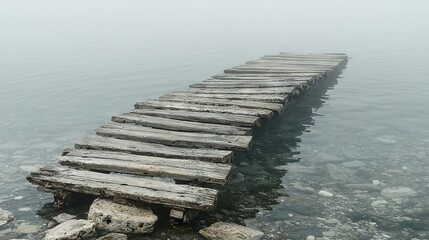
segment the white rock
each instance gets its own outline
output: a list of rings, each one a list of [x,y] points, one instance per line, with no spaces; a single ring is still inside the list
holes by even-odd
[[[77,220],[73,219],[60,224],[49,231],[48,232],[45,237],[45,240],[60,240],[91,239],[95,234],[95,225],[93,222],[85,220]]]
[[[127,240],[127,235],[119,233],[110,233],[102,237],[96,239],[99,240]]]
[[[24,208],[20,208],[17,210],[27,212],[28,211],[32,211],[32,209],[28,207],[22,207]]]
[[[383,206],[388,204],[389,203],[385,200],[378,200],[373,202],[372,201],[371,206],[375,207],[378,207]]]
[[[8,221],[12,219],[12,215],[8,212],[0,208],[0,226],[1,226],[7,223]]]
[[[333,195],[333,194],[329,192],[324,190],[321,190],[317,193],[321,196],[332,197]]]
[[[23,199],[23,196],[19,195],[21,196],[17,196],[13,199],[17,200],[19,200]]]
[[[380,184],[380,181],[378,180],[372,180],[373,185],[377,185],[376,186]]]
[[[142,208],[114,203],[113,201],[104,199],[96,199],[91,206],[88,215],[88,219],[95,222],[97,228],[108,232],[131,233],[148,233],[154,231],[154,225],[158,219],[149,208]]]
[[[32,225],[28,223],[24,222],[23,222],[16,228],[15,232],[19,234],[31,234],[39,232],[42,228],[41,226],[36,225]]]
[[[310,235],[308,236],[307,236],[306,240],[315,240],[315,236]]]
[[[338,224],[339,222],[337,219],[331,218],[325,221],[324,222],[324,223],[329,224]]]
[[[410,188],[406,187],[391,187],[393,188],[388,188],[384,189],[381,191],[381,195],[387,198],[393,199],[394,198],[402,198],[416,196],[417,194],[417,192]]]
[[[62,223],[76,218],[76,216],[70,214],[64,213],[62,213],[53,218],[53,220],[54,220],[58,223]]]
[[[260,231],[249,228],[233,223],[217,222],[206,228],[200,230],[199,233],[209,240],[221,240],[219,239],[226,240],[258,240],[263,238],[264,233]]]
[[[312,187],[308,187],[299,185],[293,185],[293,188],[299,191],[305,192],[308,193],[314,193],[315,191]]]

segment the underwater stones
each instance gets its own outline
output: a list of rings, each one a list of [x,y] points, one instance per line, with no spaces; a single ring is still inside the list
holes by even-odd
[[[0,226],[4,225],[5,224],[10,220],[12,219],[12,217],[10,213],[0,208]]]
[[[149,208],[139,208],[137,207],[119,204],[109,200],[103,199],[96,199],[91,206],[88,215],[88,219],[95,222],[97,229],[99,229],[110,232],[131,233],[151,233],[154,229],[154,225],[158,219]]]
[[[331,179],[339,181],[342,180],[347,180],[349,179],[349,175],[342,169],[333,164],[326,164],[327,171]]]
[[[52,229],[48,231],[44,239],[47,240],[62,240],[87,239],[91,239],[95,234],[95,225],[93,222],[85,220],[77,220],[73,219],[60,224]]]
[[[372,207],[382,207],[388,204],[389,203],[385,200],[375,200],[377,201],[373,201],[371,204]]]
[[[358,160],[354,160],[356,161],[352,161],[341,163],[341,164],[343,167],[350,168],[365,167],[366,165],[367,164],[363,162]]]
[[[99,238],[96,239],[98,240],[127,240],[127,235],[119,233],[110,233],[106,235]]]
[[[58,223],[62,223],[76,218],[76,216],[70,214],[64,213],[62,213],[53,218],[53,220],[54,220]]]
[[[331,197],[333,196],[333,194],[329,192],[324,190],[320,190],[318,193],[320,196]]]
[[[206,228],[200,230],[199,233],[209,240],[258,240],[265,236],[263,232],[232,223],[221,222],[217,222]]]
[[[402,198],[416,196],[417,194],[417,192],[410,188],[406,187],[390,187],[392,188],[387,188],[382,190],[381,193],[382,196],[388,198],[392,199],[397,198]]]
[[[28,223],[24,222],[17,226],[17,227],[15,231],[16,233],[21,234],[31,234],[39,232],[42,228],[41,226],[36,225],[32,225]]]
[[[302,192],[309,193],[313,193],[315,192],[314,188],[310,187],[303,186],[295,184],[293,186],[294,190],[295,189]]]
[[[381,188],[376,186],[372,184],[346,184],[345,186],[350,189],[362,190],[372,192],[377,192],[381,191]]]
[[[322,152],[320,154],[319,152],[316,156],[318,162],[340,162],[344,160],[343,158],[336,156],[332,155]]]

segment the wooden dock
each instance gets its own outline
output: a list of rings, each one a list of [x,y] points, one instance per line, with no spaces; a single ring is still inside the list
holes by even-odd
[[[278,55],[268,55],[242,65],[227,69],[222,74],[216,75],[205,81],[191,85],[188,89],[168,93],[155,100],[147,100],[135,103],[135,108],[127,113],[112,117],[112,121],[105,124],[96,129],[96,135],[86,137],[77,141],[73,149],[67,149],[59,159],[60,166],[46,166],[36,172],[32,172],[27,178],[31,183],[38,185],[43,190],[53,193],[56,205],[61,206],[76,192],[110,198],[164,205],[172,209],[171,216],[182,218],[185,210],[209,211],[215,209],[219,191],[200,183],[221,184],[228,184],[234,151],[248,151],[252,145],[252,131],[268,120],[283,111],[285,107],[298,96],[332,74],[338,73],[346,64],[347,56],[343,54],[321,54],[299,55],[283,53]]]

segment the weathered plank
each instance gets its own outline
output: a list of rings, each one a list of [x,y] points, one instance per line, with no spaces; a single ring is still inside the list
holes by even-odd
[[[225,150],[206,149],[194,148],[187,148],[173,147],[160,144],[148,143],[112,138],[97,136],[88,136],[76,142],[75,147],[78,149],[101,150],[114,151],[142,155],[172,158],[189,159],[225,163],[230,161],[233,157],[233,152]]]
[[[31,183],[43,186],[49,190],[64,190],[73,192],[89,194],[104,197],[113,197],[118,196],[128,199],[164,205],[170,207],[189,208],[204,211],[209,211],[215,209],[218,193],[215,189],[196,187],[185,185],[180,185],[169,182],[140,177],[118,174],[108,174],[60,167],[56,168],[52,167],[45,167],[36,172],[32,172],[27,178]]]
[[[228,82],[240,84],[250,84],[248,83],[256,84],[254,83],[261,84],[284,84],[290,82],[307,82],[312,80],[316,78],[317,77],[259,77],[261,78],[255,77],[236,77],[238,78],[228,79],[208,79],[203,81],[204,83],[208,83],[215,82],[222,83],[220,82],[228,83]]]
[[[222,73],[224,74],[219,74],[211,76],[211,78],[216,79],[236,80],[237,79],[245,80],[258,79],[267,79],[274,78],[274,79],[278,78],[309,77],[321,76],[323,74],[307,73],[269,73],[249,74],[228,74]]]
[[[190,103],[194,103],[203,105],[226,106],[236,106],[245,108],[260,109],[266,109],[274,111],[280,114],[283,110],[283,104],[273,103],[260,102],[247,100],[230,100],[224,99],[206,98],[202,98],[195,96],[180,96],[168,95],[164,95],[158,98],[158,99],[162,101],[172,101]]]
[[[263,83],[253,82],[243,82],[239,83],[233,82],[218,82],[212,81],[214,82],[206,82],[195,84],[190,85],[190,88],[263,88],[290,87],[294,87],[299,86],[301,82],[292,81],[274,82],[267,82]]]
[[[236,114],[241,115],[248,115],[261,117],[266,118],[271,118],[273,114],[273,111],[265,109],[254,109],[254,110],[246,108],[234,106],[214,106],[195,104],[175,102],[165,101],[150,100],[142,102],[137,102],[135,105],[136,108],[159,109],[181,110],[201,112],[224,113]]]
[[[337,66],[337,62],[315,61],[306,61],[286,59],[282,59],[276,58],[277,59],[268,60],[260,59],[256,60],[248,61],[245,63],[250,65],[253,64],[261,64],[273,66],[286,66],[284,65],[291,66],[320,66],[331,67],[335,67]]]
[[[190,132],[199,132],[219,134],[228,135],[251,135],[253,129],[245,127],[239,127],[220,124],[205,123],[188,121],[179,120],[168,118],[150,116],[146,115],[129,113],[126,113],[119,116],[113,116],[112,121],[120,123],[132,123],[143,126],[170,130]]]
[[[322,70],[300,69],[289,69],[291,70],[285,69],[279,69],[275,70],[267,69],[250,69],[233,68],[229,68],[224,70],[224,73],[237,74],[258,74],[271,73],[269,74],[277,73],[281,74],[288,73],[314,73],[316,74],[321,73],[325,73],[328,71]]]
[[[259,64],[249,64],[245,65],[241,65],[233,67],[233,69],[248,70],[256,70],[277,71],[295,71],[312,72],[316,71],[318,72],[329,71],[333,69],[334,67],[317,66],[317,65],[312,66],[304,65],[290,66],[292,65],[279,65]]]
[[[279,88],[191,88],[184,90],[183,91],[206,94],[265,94],[263,95],[270,94],[289,94],[293,95],[297,92],[297,88],[295,87],[281,87],[283,88],[277,87]]]
[[[261,118],[254,116],[242,115],[221,113],[199,112],[193,112],[180,110],[158,109],[134,109],[130,113],[166,118],[189,121],[205,123],[223,124],[227,125],[245,127],[252,127],[261,125]]]
[[[184,132],[165,130],[128,124],[110,122],[112,123],[107,123],[96,129],[97,136],[112,137],[127,140],[160,144],[179,147],[200,148],[211,148],[229,150],[250,150],[252,140],[252,136],[223,135],[206,133],[188,132]]]
[[[182,159],[164,158],[138,155],[108,151],[86,150],[74,149],[65,156],[59,157],[59,164],[66,165],[78,169],[123,173],[141,175],[146,175],[160,177],[166,177],[179,180],[207,182],[207,183],[226,184],[231,170],[231,166],[227,164],[205,162],[196,160]]]
[[[181,91],[176,91],[163,95],[164,96],[176,96],[191,97],[204,98],[215,99],[238,100],[244,100],[255,101],[264,102],[279,103],[283,103],[288,100],[288,94],[266,95],[244,94],[203,94]]]

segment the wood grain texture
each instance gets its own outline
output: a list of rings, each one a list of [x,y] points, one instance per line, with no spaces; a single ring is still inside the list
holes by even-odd
[[[195,93],[183,91],[176,91],[164,95],[162,96],[173,96],[188,97],[205,98],[212,99],[235,100],[244,100],[262,102],[276,103],[280,103],[282,104],[288,100],[288,95],[286,94],[268,95],[240,94],[205,94]]]
[[[204,211],[208,211],[213,210],[216,205],[218,195],[217,191],[213,189],[181,185],[170,182],[161,181],[148,178],[116,174],[107,174],[89,171],[58,167],[45,167],[36,172],[32,172],[27,178],[31,183],[40,185],[49,190],[64,190],[73,192],[89,194],[104,197],[113,197],[118,196],[124,198],[133,200],[165,205],[169,207],[188,208]]]
[[[65,156],[59,157],[59,164],[66,165],[78,169],[92,170],[152,176],[161,177],[165,177],[179,180],[194,181],[221,184],[227,184],[231,170],[231,166],[227,164],[213,163],[195,160],[166,158],[146,156],[107,151],[73,149]]]
[[[261,120],[259,117],[253,116],[233,114],[221,113],[199,112],[197,111],[194,112],[182,110],[160,109],[134,109],[130,113],[152,116],[174,119],[190,121],[195,122],[208,123],[223,124],[227,125],[245,127],[252,127],[261,125]]]
[[[160,144],[148,143],[105,137],[97,136],[88,136],[76,142],[75,147],[78,149],[101,150],[114,151],[142,155],[163,157],[170,158],[191,159],[212,162],[217,162],[226,163],[233,159],[233,151],[211,149],[189,148],[185,148],[173,147]]]
[[[110,122],[112,123],[107,123],[96,129],[97,136],[112,137],[120,139],[161,144],[169,146],[192,148],[210,148],[226,150],[250,150],[252,140],[252,136],[246,136],[226,135],[192,132],[183,132],[159,129],[128,124]]]
[[[133,123],[137,125],[161,129],[189,132],[198,132],[219,134],[228,135],[252,135],[252,129],[247,127],[240,127],[232,126],[221,124],[205,123],[179,120],[168,118],[158,117],[146,115],[129,113],[125,113],[119,116],[113,116],[112,121],[120,123]]]

